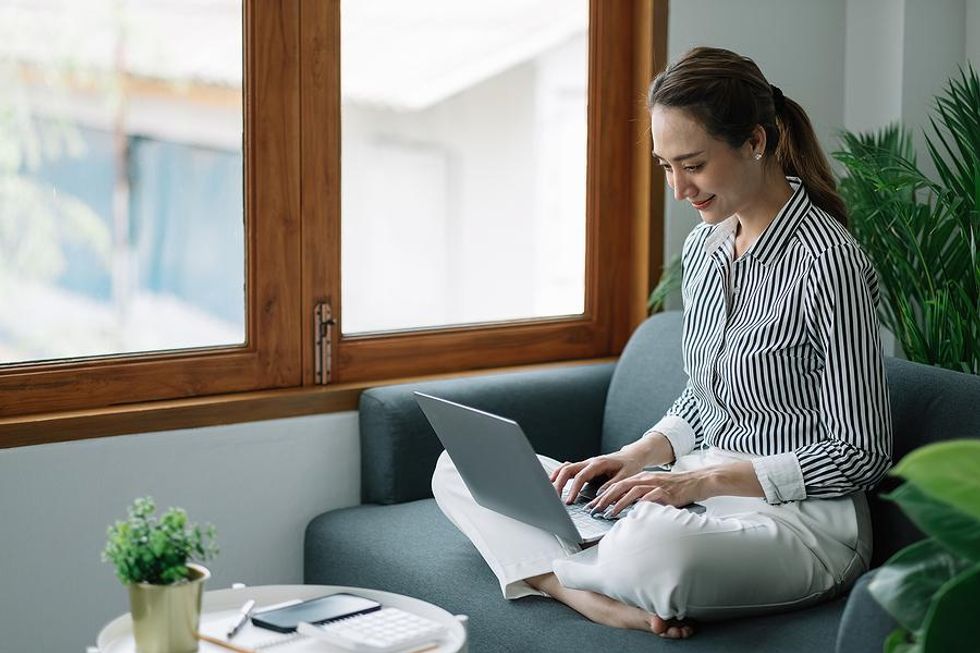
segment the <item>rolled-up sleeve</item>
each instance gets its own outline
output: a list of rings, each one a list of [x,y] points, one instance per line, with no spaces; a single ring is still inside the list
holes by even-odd
[[[665,435],[673,448],[675,459],[687,454],[700,445],[703,438],[703,432],[697,399],[689,381],[683,392],[668,410],[662,419],[644,433],[644,438],[658,432]]]
[[[820,422],[824,438],[793,450],[806,497],[835,497],[859,490],[870,490],[889,469],[892,454],[891,415],[875,307],[878,299],[877,281],[873,267],[860,249],[852,245],[838,245],[823,252],[815,258],[807,280],[804,305],[808,335],[823,359],[820,393]],[[780,470],[767,477],[780,492],[789,491],[792,481],[787,460],[756,464],[757,472],[769,468]],[[781,500],[799,498],[798,492]],[[780,479],[785,482],[780,490]]]

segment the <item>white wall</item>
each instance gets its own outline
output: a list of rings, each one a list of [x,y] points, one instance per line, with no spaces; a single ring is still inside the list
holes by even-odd
[[[877,129],[885,124],[897,121],[901,118],[903,60],[904,0],[847,1],[846,20],[844,127],[855,132]]]
[[[302,583],[303,533],[308,520],[326,510],[358,504],[360,478],[356,412],[324,415],[0,450],[0,651],[7,653],[78,653],[94,643],[102,625],[128,610],[127,597],[110,564],[99,561],[109,523],[124,517],[127,507],[136,496],[152,495],[160,510],[173,505],[186,508],[192,521],[214,523],[222,553],[208,565],[214,575],[206,587],[218,590],[239,581],[249,584]]]
[[[965,21],[966,27],[965,41],[966,57],[967,61],[972,62],[974,68],[980,69],[980,0],[966,0],[966,8],[965,6],[966,17]]]

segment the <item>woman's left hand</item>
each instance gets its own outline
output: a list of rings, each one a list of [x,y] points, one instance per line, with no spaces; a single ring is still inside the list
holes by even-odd
[[[610,485],[595,499],[586,506],[599,513],[611,507],[610,516],[618,514],[621,510],[638,501],[649,501],[677,507],[682,507],[699,500],[708,498],[704,491],[706,475],[700,469],[686,472],[640,472]]]

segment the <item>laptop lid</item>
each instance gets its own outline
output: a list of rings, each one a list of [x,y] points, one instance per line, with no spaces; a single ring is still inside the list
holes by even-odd
[[[575,542],[583,541],[520,426],[514,421],[467,406],[415,391],[416,400],[451,458],[464,482],[479,505],[531,525],[538,527]]]

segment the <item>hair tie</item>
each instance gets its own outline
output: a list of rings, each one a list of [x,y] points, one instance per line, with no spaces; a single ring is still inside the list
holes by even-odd
[[[774,106],[776,114],[781,114],[785,107],[785,97],[780,88],[774,85],[770,85],[771,92],[773,97]]]

